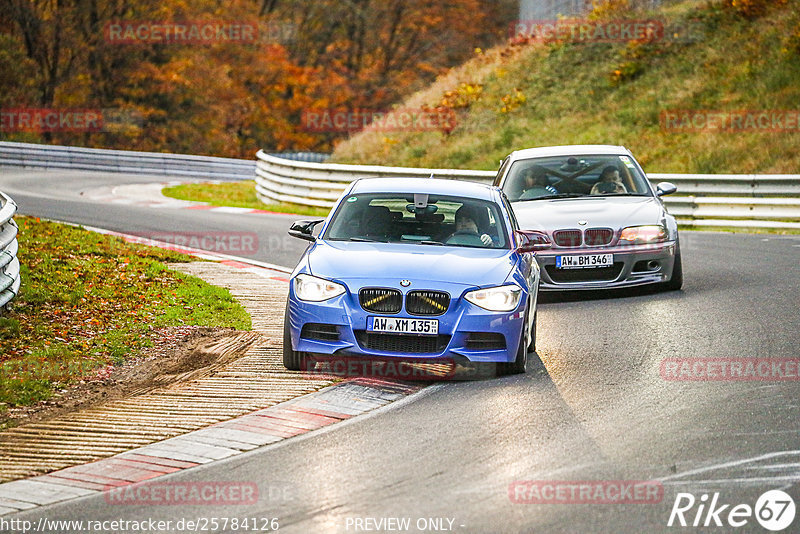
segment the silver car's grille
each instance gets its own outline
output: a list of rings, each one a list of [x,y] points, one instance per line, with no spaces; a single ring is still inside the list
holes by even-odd
[[[562,247],[577,247],[581,245],[582,240],[581,231],[576,229],[571,230],[558,230],[553,233],[554,240],[557,246]]]
[[[604,246],[608,245],[612,242],[614,234],[613,230],[609,228],[591,228],[582,232],[580,229],[570,229],[556,230],[553,234],[553,240],[557,246],[574,248],[579,247],[583,244],[591,247]]]
[[[558,269],[553,265],[544,266],[546,271],[554,283],[604,282],[615,281],[619,276],[624,266],[623,262],[615,262],[612,266],[599,268],[583,269]]]
[[[594,228],[588,229],[584,232],[584,243],[588,246],[604,246],[610,244],[613,238],[614,231],[609,228]]]

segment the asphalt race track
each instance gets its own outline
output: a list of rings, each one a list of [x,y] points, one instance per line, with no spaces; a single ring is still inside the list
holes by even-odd
[[[134,234],[154,232],[174,233],[189,232],[207,233],[211,235],[247,235],[254,232],[259,235],[257,251],[246,254],[248,258],[292,267],[308,243],[286,235],[289,225],[298,218],[311,218],[284,214],[239,215],[216,212],[212,217],[203,210],[152,208],[145,205],[92,201],[91,196],[106,194],[116,185],[165,183],[170,180],[162,176],[129,175],[114,173],[97,173],[78,171],[34,171],[0,167],[0,190],[12,197],[19,207],[19,213]]]
[[[733,506],[744,504],[754,508],[761,493],[781,488],[800,505],[800,381],[790,380],[667,380],[659,373],[666,358],[797,358],[800,341],[800,236],[748,235],[684,232],[681,238],[686,283],[682,292],[642,292],[548,296],[538,310],[538,357],[526,375],[487,380],[442,383],[367,415],[223,461],[168,476],[167,481],[233,481],[258,483],[260,498],[255,506],[173,506],[109,505],[102,496],[79,499],[16,516],[23,519],[130,520],[190,520],[218,518],[277,518],[281,532],[451,531],[456,532],[769,532],[751,515],[739,529],[730,525]],[[0,188],[16,200],[22,213],[123,231],[257,232],[263,244],[256,259],[292,268],[305,242],[283,239],[293,216],[226,214],[92,202],[80,192],[107,185],[154,181],[125,175],[5,170],[0,170]],[[537,481],[539,488],[570,485],[582,481],[660,481],[664,494],[648,502],[576,503],[562,494],[556,503],[536,504],[513,501],[531,499],[531,493],[518,491],[519,481]],[[689,527],[667,526],[678,493],[691,493],[698,502],[684,513]],[[706,513],[716,493],[720,513],[710,519]],[[799,516],[784,532],[800,532]],[[708,520],[711,527],[692,527],[701,505],[698,524]],[[410,521],[407,531],[390,517]],[[214,529],[205,531],[240,532],[232,527]]]

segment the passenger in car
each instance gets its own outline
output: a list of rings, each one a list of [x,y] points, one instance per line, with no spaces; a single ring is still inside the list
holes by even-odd
[[[627,189],[621,180],[619,171],[614,165],[609,165],[604,168],[600,175],[599,180],[592,188],[591,193],[593,195],[620,193],[624,194],[628,192]]]

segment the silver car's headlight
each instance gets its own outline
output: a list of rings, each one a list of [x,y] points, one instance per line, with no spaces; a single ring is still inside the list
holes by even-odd
[[[469,302],[487,310],[492,311],[506,312],[514,310],[518,305],[522,294],[522,290],[517,284],[512,284],[470,291],[465,295],[465,299]]]
[[[645,244],[666,241],[668,234],[666,228],[661,225],[644,225],[642,226],[634,226],[628,227],[622,230],[619,240],[621,244]]]
[[[294,280],[294,288],[295,294],[300,300],[307,301],[318,302],[330,299],[344,293],[346,288],[342,285],[332,281],[306,274],[298,274]]]

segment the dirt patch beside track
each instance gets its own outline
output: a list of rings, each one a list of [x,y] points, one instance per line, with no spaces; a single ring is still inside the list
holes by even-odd
[[[79,410],[93,407],[102,403],[144,393],[156,388],[187,381],[212,374],[220,367],[242,356],[257,342],[267,340],[257,332],[244,332],[229,328],[216,328],[187,326],[165,328],[152,333],[154,345],[123,365],[99,370],[97,375],[89,380],[82,380],[60,390],[50,399],[31,406],[10,409],[0,421],[0,428],[43,421]]]

